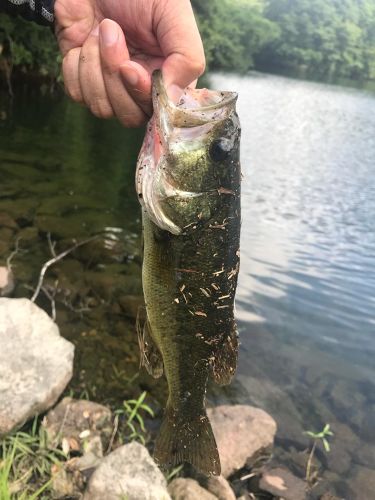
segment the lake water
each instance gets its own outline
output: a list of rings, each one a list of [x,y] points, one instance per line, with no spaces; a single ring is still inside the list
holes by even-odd
[[[242,124],[243,198],[241,269],[236,307],[241,339],[240,361],[237,378],[229,388],[210,391],[213,402],[254,403],[271,413],[278,423],[276,458],[301,475],[305,464],[306,430],[320,431],[329,422],[334,433],[330,454],[318,449],[317,458],[322,479],[315,489],[315,497],[328,488],[347,499],[372,500],[375,485],[375,93],[254,73],[245,77],[217,73],[209,78],[212,88],[239,91],[238,108]],[[91,393],[100,399],[119,399],[131,389],[126,385],[137,372],[136,341],[131,310],[140,294],[139,211],[133,185],[135,159],[142,139],[140,132],[123,130],[116,123],[95,120],[83,109],[64,100],[19,96],[11,109],[3,98],[0,108],[4,118],[0,125],[0,211],[16,220],[20,231],[0,226],[0,259],[6,259],[19,233],[21,251],[13,261],[19,281],[15,295],[31,296],[26,286],[35,285],[41,265],[49,258],[47,235],[62,249],[72,244],[73,238],[80,239],[99,233],[105,236],[92,247],[75,254],[50,271],[48,285],[58,297],[57,320],[64,334],[77,344],[75,387],[92,382]],[[156,395],[158,385],[142,374],[139,385]],[[45,298],[40,301],[48,310],[50,304]]]

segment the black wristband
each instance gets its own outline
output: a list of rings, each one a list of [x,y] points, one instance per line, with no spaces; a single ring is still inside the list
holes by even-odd
[[[44,25],[52,25],[54,21],[54,15],[53,10],[54,4],[54,0],[0,0],[0,11],[4,11],[10,14],[18,14],[26,19],[35,21],[36,23]]]

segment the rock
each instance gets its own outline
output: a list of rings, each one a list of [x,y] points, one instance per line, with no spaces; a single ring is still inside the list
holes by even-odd
[[[143,295],[122,295],[118,298],[118,302],[121,308],[124,313],[124,315],[132,319],[136,319],[140,313],[144,319],[145,315],[145,305]]]
[[[234,405],[232,406],[219,406],[212,409],[208,409],[208,415],[210,419],[217,442],[221,461],[222,475],[227,478],[237,470],[242,468],[246,463],[254,461],[260,453],[272,447],[276,430],[276,424],[273,418],[261,409],[245,405]]]
[[[365,412],[364,412],[361,424],[359,430],[360,437],[366,442],[371,442],[375,447],[375,434],[374,430],[375,414],[375,404],[367,407]]]
[[[54,493],[53,498],[63,498],[67,497],[80,498],[82,497],[82,492],[91,476],[96,468],[100,464],[101,460],[96,454],[90,451],[81,457],[75,457],[64,463],[53,468],[52,473],[52,489]]]
[[[375,470],[363,467],[357,466],[352,477],[350,479],[350,488],[355,492],[355,496],[351,497],[356,500],[369,500],[374,498],[375,484]]]
[[[94,443],[98,437],[101,444],[101,451],[95,451],[98,456],[103,456],[103,446],[107,444],[112,432],[112,415],[110,410],[106,407],[97,403],[85,400],[75,400],[66,396],[54,409],[49,411],[43,422],[43,424],[47,432],[49,442],[54,447],[64,443],[66,447],[78,450],[86,449],[90,443]]]
[[[16,222],[11,216],[4,212],[0,212],[0,227],[4,227],[17,231],[19,228]]]
[[[28,299],[18,299],[0,298],[0,435],[8,433],[23,424],[27,419],[45,411],[53,405],[65,388],[71,378],[73,370],[73,364],[74,346],[60,336],[58,327],[47,314]]]
[[[263,473],[259,485],[260,489],[268,492],[277,497],[281,497],[286,500],[304,500],[306,497],[307,486],[306,482],[298,478],[287,470],[281,468],[267,469]]]
[[[223,476],[205,476],[202,474],[197,474],[195,478],[199,483],[203,487],[215,496],[218,500],[236,500],[236,496],[229,483]]]
[[[320,500],[343,500],[345,499],[340,498],[329,492],[325,493],[320,497]]]
[[[8,295],[11,294],[14,289],[15,284],[14,281],[14,277],[12,272],[10,268],[3,266],[1,267],[0,268],[0,296],[3,297]]]
[[[75,478],[74,479],[73,474],[66,470],[64,466],[55,467],[52,473],[51,482],[51,488],[53,492],[53,498],[59,499],[66,498],[80,498],[81,494],[81,488],[77,486]]]
[[[359,464],[362,465],[375,469],[375,447],[373,444],[361,442],[361,445],[357,451],[354,456],[354,461]]]
[[[217,497],[200,486],[198,482],[193,479],[187,478],[177,478],[172,481],[168,486],[168,490],[173,500],[217,500]]]
[[[86,491],[82,500],[119,500],[122,498],[129,500],[170,500],[165,478],[150,456],[146,448],[137,442],[132,442],[117,449],[104,458],[91,477]]]

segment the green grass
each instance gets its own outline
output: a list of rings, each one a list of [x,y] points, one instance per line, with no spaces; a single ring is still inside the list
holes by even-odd
[[[51,482],[51,469],[52,465],[60,463],[67,458],[62,451],[57,449],[49,449],[47,446],[47,436],[44,428],[38,425],[38,419],[35,418],[28,432],[20,431],[6,437],[0,441],[0,496],[1,500],[32,500],[44,498],[41,495],[49,489]]]
[[[41,424],[40,420],[36,417],[32,422],[26,425],[23,429],[0,440],[0,500],[49,500],[51,496],[50,492],[52,481],[52,469],[54,465],[59,467],[71,457],[59,449],[48,446],[46,429]],[[146,414],[154,418],[154,412],[145,402],[147,393],[143,392],[138,398],[124,401],[122,407],[115,411],[114,428],[110,443],[106,453],[110,453],[114,446],[135,440],[145,443],[148,436],[144,420]]]
[[[123,402],[123,407],[115,411],[116,416],[122,418],[123,422],[122,428],[127,440],[131,441],[136,440],[140,441],[144,445],[145,441],[146,430],[144,422],[143,414],[147,414],[154,418],[154,412],[144,401],[146,397],[147,393],[143,392],[138,399],[127,400]]]

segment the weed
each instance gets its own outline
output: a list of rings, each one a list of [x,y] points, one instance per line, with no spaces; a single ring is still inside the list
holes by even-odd
[[[65,454],[60,450],[48,448],[46,431],[42,426],[38,426],[38,419],[35,418],[28,433],[21,431],[6,437],[0,441],[0,496],[1,500],[10,500],[14,498],[17,493],[17,500],[33,500],[39,497],[51,485],[50,472],[52,464],[59,464],[61,460],[66,459]]]
[[[308,459],[306,469],[306,475],[305,477],[306,481],[310,483],[312,478],[311,471],[314,456],[317,444],[321,440],[324,448],[327,453],[330,452],[330,445],[327,438],[328,436],[332,436],[334,435],[330,428],[330,424],[326,424],[322,431],[316,433],[312,431],[305,431],[304,433],[313,439],[313,443]]]
[[[146,433],[142,412],[154,417],[154,411],[146,404],[144,402],[147,393],[143,392],[138,399],[128,400],[123,402],[123,408],[116,410],[115,414],[124,418],[125,433],[130,431],[130,434],[126,437],[130,440],[139,440],[143,444],[145,444],[145,440],[144,436]]]

